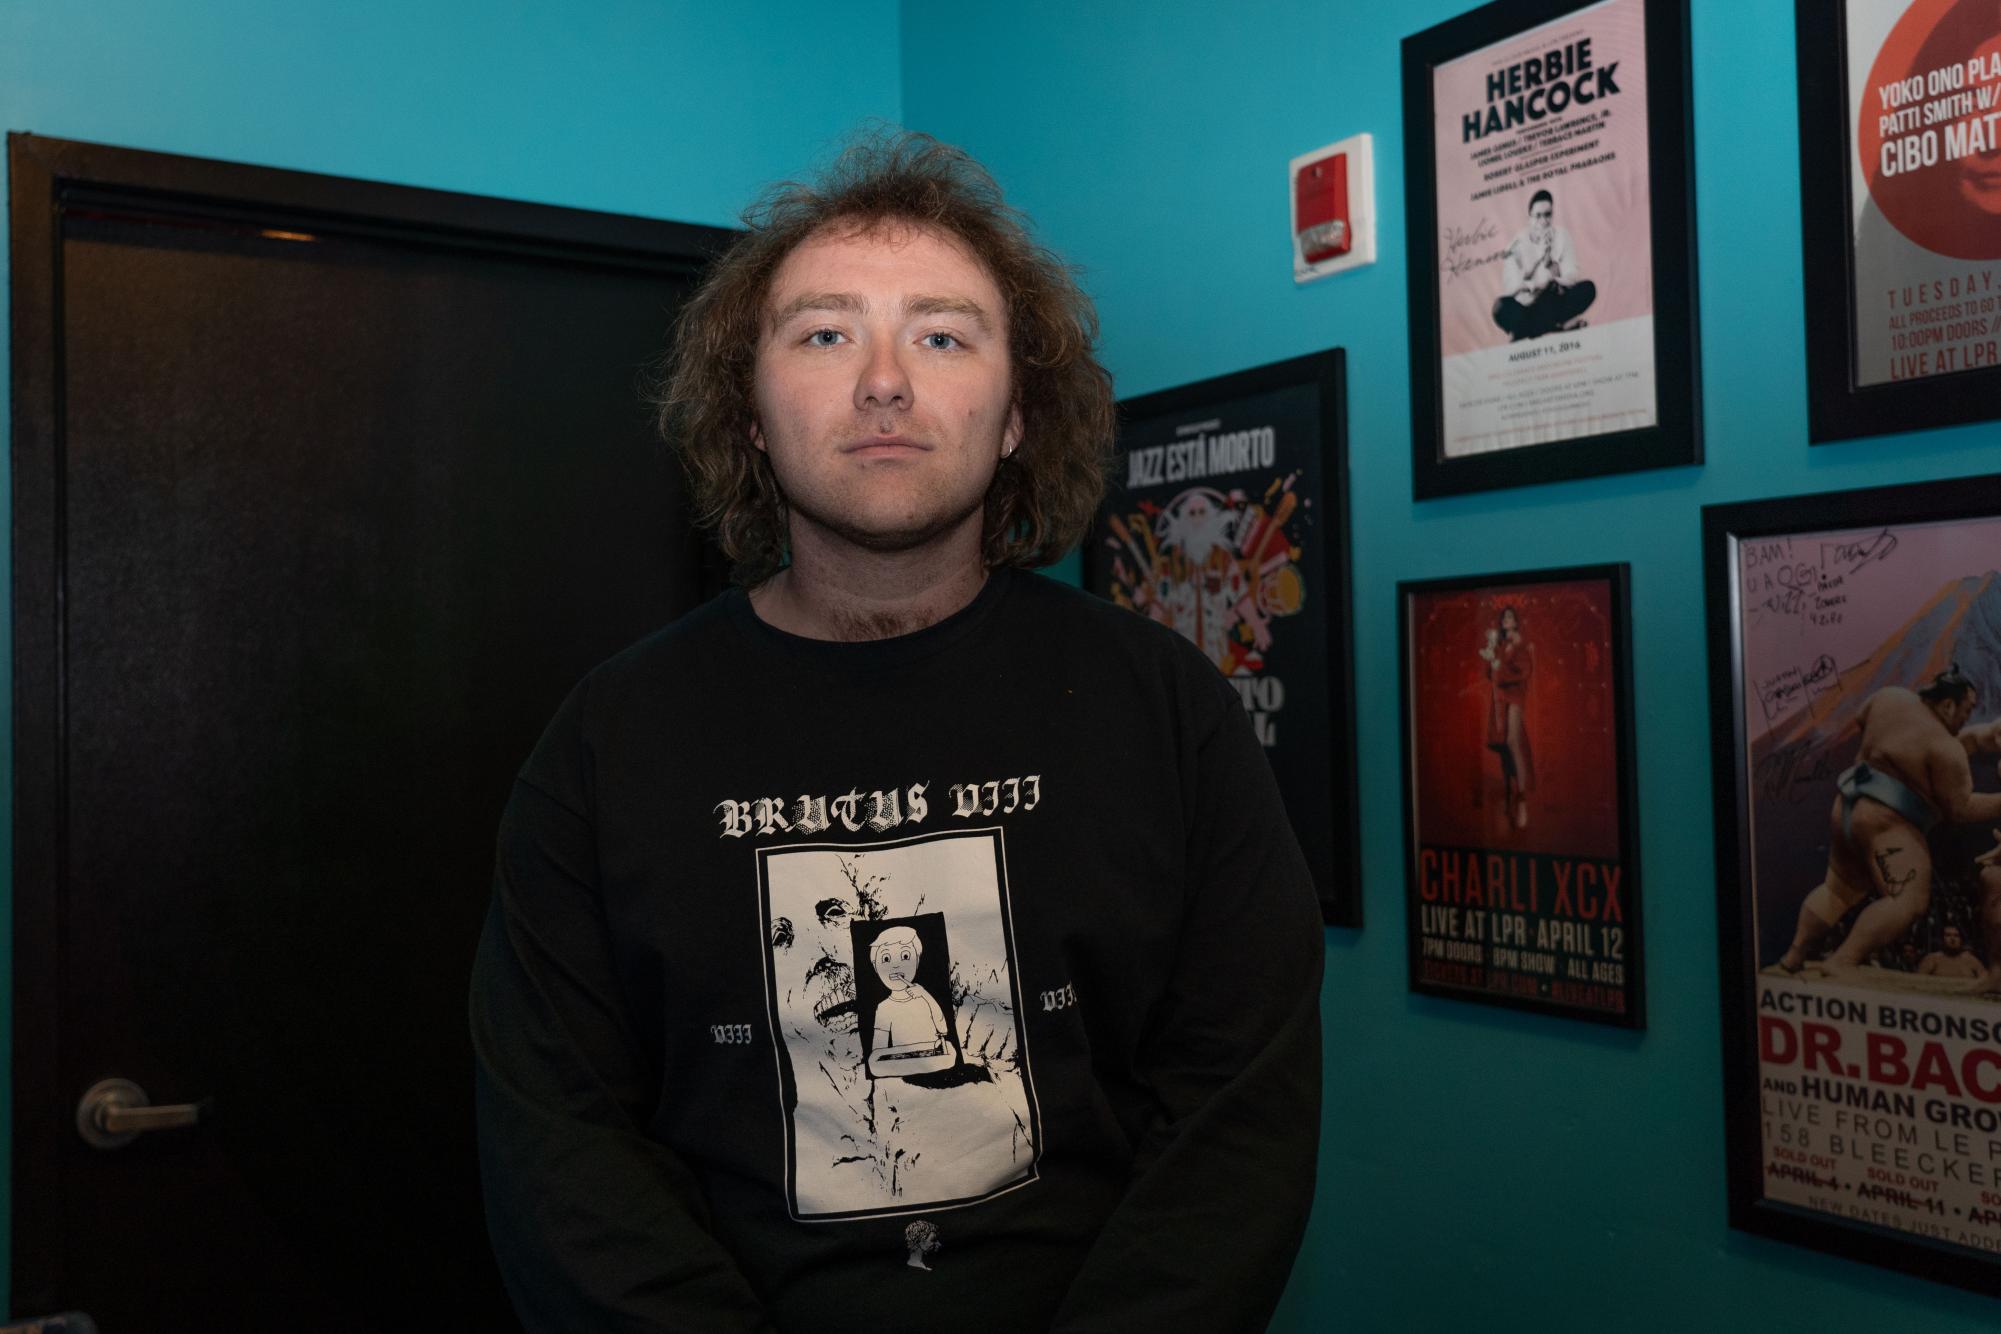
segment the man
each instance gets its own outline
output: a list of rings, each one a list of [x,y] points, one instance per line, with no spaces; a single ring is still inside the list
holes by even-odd
[[[1988,830],[1994,842],[1972,857],[1981,930],[1987,953],[1987,965],[1973,989],[1984,994],[2001,994],[2001,827]],[[1971,764],[1974,760],[2001,754],[2001,716],[1982,724],[1964,726],[1959,730],[1958,739]],[[1994,764],[1997,776],[2001,776],[2001,761]]]
[[[1965,951],[1962,933],[1956,925],[1946,925],[1941,932],[1941,949],[1924,956],[1917,970],[1922,975],[1949,978],[1975,978],[1983,976],[1986,970],[1977,958]]]
[[[1953,666],[1917,692],[1898,686],[1880,688],[1865,701],[1857,719],[1862,732],[1855,765],[1839,775],[1830,820],[1829,859],[1825,879],[1803,900],[1793,942],[1778,962],[1785,971],[1797,972],[1805,965],[1808,950],[1858,904],[1874,896],[1827,962],[1830,972],[1857,966],[1901,936],[1929,908],[1933,866],[1926,835],[1940,822],[2001,821],[2001,794],[1974,791],[1968,745],[1957,735],[1974,714],[1979,699],[1974,684]]]
[[[501,829],[494,903],[480,947],[471,1003],[489,1229],[518,1310],[531,1330],[1262,1329],[1286,1279],[1310,1206],[1319,1115],[1318,979],[1324,945],[1308,873],[1237,695],[1193,647],[1160,625],[1025,572],[1074,545],[1096,505],[1113,418],[1109,380],[1092,356],[1096,317],[1059,262],[1032,242],[985,172],[958,151],[916,136],[857,145],[820,185],[780,187],[685,308],[661,408],[705,515],[746,583],[616,657],[577,687],[521,773]]]
[[[1988,994],[2001,994],[2001,829],[1994,829],[1992,833],[1996,843],[1975,858],[1981,920],[1989,960],[1986,970],[1975,985],[1974,990]]]
[[[1502,294],[1493,307],[1493,320],[1516,341],[1538,337],[1553,330],[1583,327],[1582,313],[1595,301],[1595,284],[1580,277],[1574,245],[1567,230],[1553,224],[1554,202],[1549,190],[1537,190],[1529,204],[1529,226],[1516,236],[1503,252]]]

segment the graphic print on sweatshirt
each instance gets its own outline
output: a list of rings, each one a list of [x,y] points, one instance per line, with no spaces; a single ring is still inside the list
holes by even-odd
[[[795,1220],[818,1221],[899,1214],[972,1204],[1037,1179],[1039,1119],[1022,1033],[1001,831],[989,827],[867,844],[811,844],[759,850],[757,856],[768,953],[768,994],[786,1127],[788,1205]]]

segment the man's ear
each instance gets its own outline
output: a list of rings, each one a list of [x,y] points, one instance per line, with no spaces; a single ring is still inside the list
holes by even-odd
[[[1010,457],[1020,445],[1024,430],[1022,415],[1018,404],[1011,405],[1009,419],[1003,435],[1002,458]]]

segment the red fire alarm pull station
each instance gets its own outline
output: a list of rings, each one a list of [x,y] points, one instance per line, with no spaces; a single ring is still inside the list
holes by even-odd
[[[1301,254],[1307,263],[1313,264],[1347,254],[1353,244],[1349,216],[1347,154],[1336,153],[1311,163],[1298,172],[1295,179],[1295,210],[1297,233]]]
[[[1371,135],[1358,134],[1289,160],[1291,197],[1293,272],[1297,283],[1305,283],[1347,269],[1375,262]]]

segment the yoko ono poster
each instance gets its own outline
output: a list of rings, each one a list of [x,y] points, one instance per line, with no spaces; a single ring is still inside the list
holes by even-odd
[[[1807,323],[1810,440],[1816,443],[2001,417],[2001,9],[1989,0],[1798,0],[1798,34],[1802,223]]]

